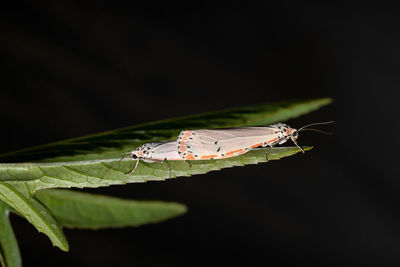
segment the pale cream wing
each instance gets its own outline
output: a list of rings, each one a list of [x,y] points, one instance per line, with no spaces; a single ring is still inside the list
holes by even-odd
[[[194,157],[194,159],[223,158],[242,154],[255,147],[262,146],[267,140],[275,138],[277,136],[276,129],[272,127],[243,127],[241,128],[222,129],[210,130],[188,130],[181,132],[181,133],[178,139],[178,152],[183,157],[189,155],[190,158]]]

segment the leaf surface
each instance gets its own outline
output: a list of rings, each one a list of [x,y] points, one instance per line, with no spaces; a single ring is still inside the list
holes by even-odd
[[[154,162],[150,163],[141,161],[133,174],[126,176],[125,173],[129,172],[133,167],[136,161],[131,159],[126,159],[119,162],[119,159],[109,160],[94,160],[73,162],[39,163],[0,164],[0,180],[2,185],[15,191],[20,191],[25,190],[32,193],[42,189],[53,188],[68,188],[75,187],[79,188],[90,187],[92,188],[97,187],[121,184],[163,180],[174,177],[178,177],[189,176],[197,174],[203,174],[208,172],[236,166],[243,166],[247,164],[255,164],[266,161],[264,149],[250,151],[242,155],[230,158],[214,160],[197,160],[188,162],[186,161],[169,161],[165,163]],[[274,160],[293,155],[301,151],[296,147],[275,147],[269,150],[268,154],[269,160]],[[311,149],[310,147],[304,147],[305,151]],[[168,167],[165,164],[169,165],[171,169],[171,174]],[[4,199],[8,193],[4,191]]]
[[[36,197],[52,211],[59,223],[68,228],[76,228],[95,229],[115,227],[140,226],[144,224],[160,222],[180,215],[186,212],[186,206],[182,204],[172,202],[152,201],[142,201],[128,200],[112,197],[91,194],[66,190],[53,189],[41,190],[37,192]]]
[[[18,267],[22,266],[22,262],[19,249],[18,244],[13,231],[9,218],[9,207],[4,202],[0,201],[0,254],[0,259],[2,266],[7,267]]]
[[[31,196],[29,191],[22,188],[19,188],[22,190],[16,190],[13,186],[8,184],[4,182],[0,182],[0,200],[6,203],[13,208],[20,214],[27,219],[30,223],[34,225],[38,231],[46,234],[50,239],[54,245],[65,251],[68,251],[69,247],[65,236],[61,228],[56,221],[53,216],[46,207],[39,203],[36,199]]]

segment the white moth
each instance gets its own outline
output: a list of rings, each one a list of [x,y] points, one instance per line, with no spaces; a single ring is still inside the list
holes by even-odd
[[[290,140],[300,149],[305,152],[297,143],[298,133],[307,130],[311,130],[326,133],[316,129],[311,129],[306,127],[316,125],[332,123],[332,122],[315,123],[304,126],[297,130],[285,124],[281,123],[271,125],[263,127],[247,127],[223,129],[211,129],[189,130],[185,130],[181,132],[178,138],[177,150],[180,156],[186,160],[194,160],[217,159],[227,158],[237,156],[245,153],[257,147],[272,147],[278,144],[282,144]]]

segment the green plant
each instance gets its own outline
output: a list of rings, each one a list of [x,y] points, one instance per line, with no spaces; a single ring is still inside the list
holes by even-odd
[[[13,152],[0,154],[0,165],[0,242],[1,250],[0,259],[3,266],[21,266],[18,245],[9,222],[9,211],[24,217],[40,231],[47,235],[53,244],[63,250],[68,251],[69,245],[61,227],[75,228],[98,229],[110,227],[138,226],[143,224],[159,222],[182,214],[187,210],[183,204],[157,201],[134,201],[53,188],[74,188],[97,187],[168,179],[170,175],[169,169],[160,163],[141,163],[133,175],[128,176],[122,175],[133,167],[134,161],[121,161],[110,171],[111,167],[120,159],[122,154],[132,150],[143,143],[151,141],[174,140],[182,129],[192,128],[220,128],[246,126],[265,125],[297,117],[317,109],[332,102],[328,98],[309,100],[299,100],[250,106],[143,124],[89,136],[82,137]],[[172,171],[172,177],[190,176],[224,168],[249,164],[255,164],[265,161],[265,150],[252,150],[241,156],[219,160],[192,161],[190,165],[182,161],[169,161]],[[270,150],[268,159],[275,160],[300,152],[297,147],[277,147]],[[312,147],[304,147],[307,151]]]

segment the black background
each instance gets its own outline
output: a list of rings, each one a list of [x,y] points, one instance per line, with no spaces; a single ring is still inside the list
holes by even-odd
[[[398,91],[400,87],[400,33],[399,4],[357,4],[274,1],[270,3],[217,6],[200,4],[138,3],[131,1],[60,1],[21,2],[2,6],[0,20],[0,52],[3,69],[0,82],[1,152],[8,151],[155,120],[251,104],[299,98],[332,97],[335,103],[316,112],[288,122],[293,128],[319,121],[336,120],[335,125],[327,127],[335,133],[332,137],[306,131],[299,139],[299,144],[316,146],[314,150],[284,160],[209,173],[204,175],[158,182],[84,190],[133,199],[154,199],[183,202],[189,206],[189,213],[163,223],[134,228],[95,231],[65,230],[71,247],[69,254],[53,248],[49,240],[23,219],[13,216],[12,220],[19,243],[25,266],[159,266],[242,265],[246,266],[300,264],[315,265],[357,265],[368,264],[387,266],[400,264],[400,180],[397,163],[399,144]]]

